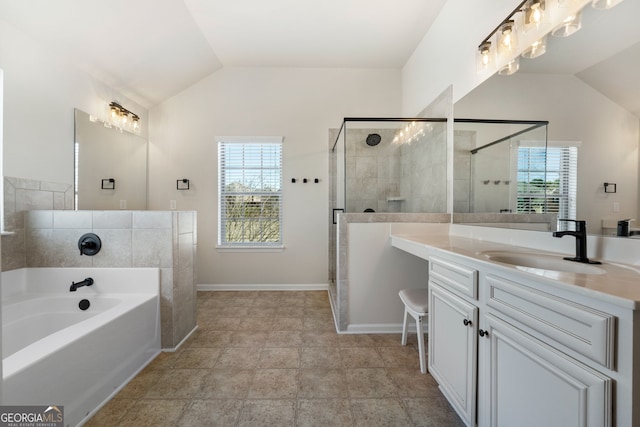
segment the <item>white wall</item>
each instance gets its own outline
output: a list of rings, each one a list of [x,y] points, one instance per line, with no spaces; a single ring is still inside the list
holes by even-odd
[[[578,183],[577,216],[591,224],[589,231],[598,233],[602,218],[636,218],[638,213],[638,156],[640,133],[639,119],[574,76],[558,75],[522,74],[518,73],[511,76],[494,76],[456,104],[456,115],[462,117],[475,117],[505,119],[549,120],[548,140],[582,141],[578,154]],[[604,194],[604,182],[617,183],[617,194]],[[614,201],[620,203],[620,213],[614,213],[612,207]]]
[[[73,171],[74,107],[93,114],[101,112],[104,103],[117,99],[142,117],[143,130],[147,121],[147,111],[127,100],[112,89],[108,88],[91,78],[87,74],[72,67],[53,49],[47,48],[11,25],[0,21],[0,68],[4,69],[4,172],[6,176],[73,184]]]
[[[328,279],[327,253],[329,212],[328,173],[328,129],[339,127],[344,116],[398,116],[400,111],[400,70],[300,69],[241,69],[225,68],[199,82],[150,111],[150,182],[149,209],[168,209],[171,200],[176,200],[178,209],[198,211],[198,284],[326,284]],[[283,232],[285,249],[280,252],[222,252],[217,250],[217,156],[214,136],[284,136]],[[191,179],[191,191],[175,191],[175,181],[183,177]],[[321,179],[319,184],[300,182],[303,177]],[[290,183],[295,176],[297,183]]]
[[[439,15],[402,70],[402,111],[404,116],[415,116],[449,86],[453,85],[453,101],[455,102],[488,77],[491,74],[478,74],[476,68],[476,54],[478,45],[518,4],[518,0],[447,0]]]

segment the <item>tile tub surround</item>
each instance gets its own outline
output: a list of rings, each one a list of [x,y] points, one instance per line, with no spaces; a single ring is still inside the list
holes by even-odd
[[[25,234],[24,264],[29,267],[150,267],[161,268],[161,307],[162,347],[167,349],[176,347],[196,326],[195,294],[196,213],[171,211],[79,211],[36,210],[24,212]],[[80,236],[89,232],[97,234],[102,239],[102,250],[94,256],[80,256],[77,243]],[[3,252],[11,250],[3,246]]]
[[[73,210],[74,197],[73,186],[69,184],[11,177],[4,177],[4,210],[5,230],[13,234],[1,237],[5,248],[2,255],[2,271],[6,271],[26,267],[25,258],[25,247],[24,212],[30,210]]]
[[[413,333],[406,348],[400,345],[400,334],[376,335],[339,335],[335,331],[326,291],[219,291],[197,293],[199,328],[176,353],[163,353],[125,387],[87,423],[86,427],[109,426],[194,426],[217,425],[244,426],[347,426],[370,425],[419,426],[429,425],[441,427],[463,425],[440,391],[434,379],[428,374],[420,374],[416,339]]]

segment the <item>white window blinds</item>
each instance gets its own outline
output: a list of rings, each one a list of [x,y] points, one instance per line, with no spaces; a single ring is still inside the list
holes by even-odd
[[[578,146],[550,146],[546,147],[518,147],[517,198],[517,213],[557,213],[559,218],[568,218],[575,219],[576,211],[577,177],[577,164]]]
[[[282,142],[264,142],[265,138],[255,138],[256,142],[240,142],[236,139],[229,139],[218,141],[219,177],[219,246],[273,246],[282,244]],[[244,137],[242,141],[251,141]]]

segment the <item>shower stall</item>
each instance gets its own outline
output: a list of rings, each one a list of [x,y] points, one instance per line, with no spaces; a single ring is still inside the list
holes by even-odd
[[[447,212],[447,166],[446,119],[436,118],[345,118],[340,128],[330,133],[330,199],[333,212],[359,213],[416,213]]]

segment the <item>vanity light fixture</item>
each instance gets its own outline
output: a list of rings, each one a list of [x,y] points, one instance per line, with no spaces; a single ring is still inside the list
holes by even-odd
[[[115,100],[109,103],[108,119],[105,122],[105,126],[109,127],[113,126],[122,131],[128,131],[136,134],[140,133],[140,117],[136,114],[125,108]]]
[[[189,190],[190,188],[190,180],[185,178],[177,180],[177,190]]]
[[[531,44],[528,48],[523,51],[521,55],[523,58],[532,59],[536,58],[546,53],[546,48],[547,36],[545,36]]]
[[[113,178],[109,178],[107,179],[102,179],[101,184],[101,189],[112,190],[116,189],[115,188],[115,179]]]
[[[580,11],[572,15],[567,16],[560,25],[551,31],[551,35],[555,37],[568,37],[576,32],[581,29],[581,22],[582,12]]]
[[[622,2],[622,0],[593,0],[592,3],[592,7],[598,9],[608,9],[612,8],[618,4]]]
[[[509,19],[501,25],[498,38],[498,53],[501,55],[509,55],[515,52],[517,48],[517,29],[515,21],[513,19]]]
[[[545,0],[531,0],[526,3],[524,11],[524,23],[525,31],[531,28],[535,27],[537,28],[543,21],[545,17]]]
[[[484,41],[478,48],[478,57],[477,61],[478,71],[486,70],[492,64],[492,60],[493,52],[491,48],[491,41]]]
[[[510,61],[504,66],[498,70],[498,74],[501,75],[509,75],[513,74],[519,70],[519,57],[516,57]]]

